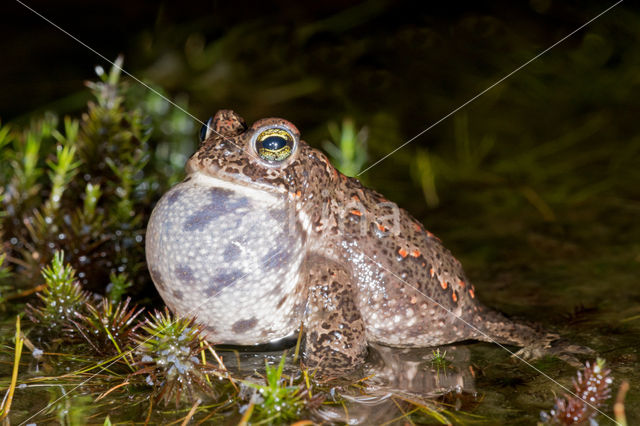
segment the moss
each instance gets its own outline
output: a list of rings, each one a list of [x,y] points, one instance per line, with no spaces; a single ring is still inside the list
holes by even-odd
[[[205,361],[201,362],[198,356],[203,351],[201,329],[194,324],[194,320],[190,318],[174,318],[166,308],[164,312],[156,312],[140,325],[140,330],[133,339],[135,356],[136,360],[135,365],[140,368],[133,373],[137,375],[144,375],[147,384],[154,388],[157,399],[166,405],[170,401],[175,401],[176,408],[184,398],[189,402],[194,402],[200,393],[206,395],[213,396],[215,392],[207,373],[216,373],[215,367]]]
[[[34,306],[27,304],[27,313],[32,321],[53,335],[59,334],[64,329],[71,330],[71,334],[66,337],[72,341],[74,328],[73,323],[79,313],[83,311],[89,300],[89,293],[83,290],[76,278],[75,272],[71,266],[63,263],[64,252],[58,251],[54,255],[50,266],[45,267],[42,273],[45,279],[45,288],[38,294],[41,304]]]
[[[62,120],[51,114],[35,120],[26,130],[3,126],[0,131],[0,144],[12,149],[2,149],[1,160],[12,164],[16,173],[1,173],[3,217],[0,227],[5,242],[3,248],[15,265],[18,288],[27,288],[37,283],[40,267],[48,261],[55,250],[64,250],[78,273],[78,281],[88,289],[104,293],[111,273],[129,273],[138,291],[148,280],[141,272],[144,268],[142,240],[153,197],[151,182],[161,181],[157,175],[149,176],[153,167],[150,163],[149,128],[140,109],[128,109],[123,105],[128,85],[119,82],[118,67],[107,73],[100,73],[98,82],[87,83],[96,99],[89,103],[86,112],[78,119],[66,117]]]
[[[293,384],[292,377],[289,381],[283,374],[286,358],[285,352],[277,366],[271,366],[265,360],[265,371],[264,384],[246,382],[244,383],[255,391],[249,392],[247,397],[249,404],[240,408],[247,420],[261,424],[281,424],[291,422],[300,418],[304,410],[310,402],[317,406],[323,398],[311,398],[310,389],[306,388],[303,383]]]

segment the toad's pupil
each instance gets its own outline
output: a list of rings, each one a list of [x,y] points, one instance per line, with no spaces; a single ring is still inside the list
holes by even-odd
[[[279,136],[269,136],[262,141],[262,147],[265,149],[269,150],[274,151],[278,150],[282,148],[286,145],[286,140],[283,138]]]

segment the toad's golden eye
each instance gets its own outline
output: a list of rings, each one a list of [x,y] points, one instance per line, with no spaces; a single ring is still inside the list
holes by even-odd
[[[262,131],[255,140],[255,148],[260,157],[263,159],[274,162],[281,162],[288,158],[293,153],[294,139],[288,131],[280,128],[269,128]]]

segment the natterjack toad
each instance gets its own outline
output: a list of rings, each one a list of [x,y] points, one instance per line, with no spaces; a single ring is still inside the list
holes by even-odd
[[[512,321],[478,303],[475,288],[466,277],[460,264],[440,242],[407,212],[354,179],[341,175],[322,153],[301,141],[298,129],[286,120],[274,118],[260,120],[248,129],[242,117],[229,110],[221,110],[203,130],[201,147],[186,163],[187,178],[164,195],[155,208],[147,227],[146,254],[151,277],[168,307],[181,316],[195,316],[213,343],[250,345],[266,343],[292,335],[303,326],[305,341],[305,365],[335,374],[353,368],[363,361],[368,341],[397,347],[423,347],[474,339],[528,347],[549,343],[549,336]]]

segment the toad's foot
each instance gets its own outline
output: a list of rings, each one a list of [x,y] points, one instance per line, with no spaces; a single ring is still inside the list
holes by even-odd
[[[558,335],[549,333],[540,340],[524,347],[511,356],[526,360],[534,360],[542,358],[546,356],[554,356],[564,361],[570,365],[578,368],[584,365],[575,355],[594,355],[595,351],[588,347],[574,344],[564,339],[560,339]]]
[[[573,366],[581,367],[582,363],[577,359],[575,355],[592,355],[596,352],[587,347],[573,344],[563,339],[557,334],[544,331],[537,326],[520,323],[509,319],[499,313],[483,307],[481,311],[481,321],[476,322],[478,328],[481,332],[478,337],[479,340],[501,344],[520,346],[520,349],[511,356],[525,360],[533,360],[542,358],[546,356],[554,356]]]

